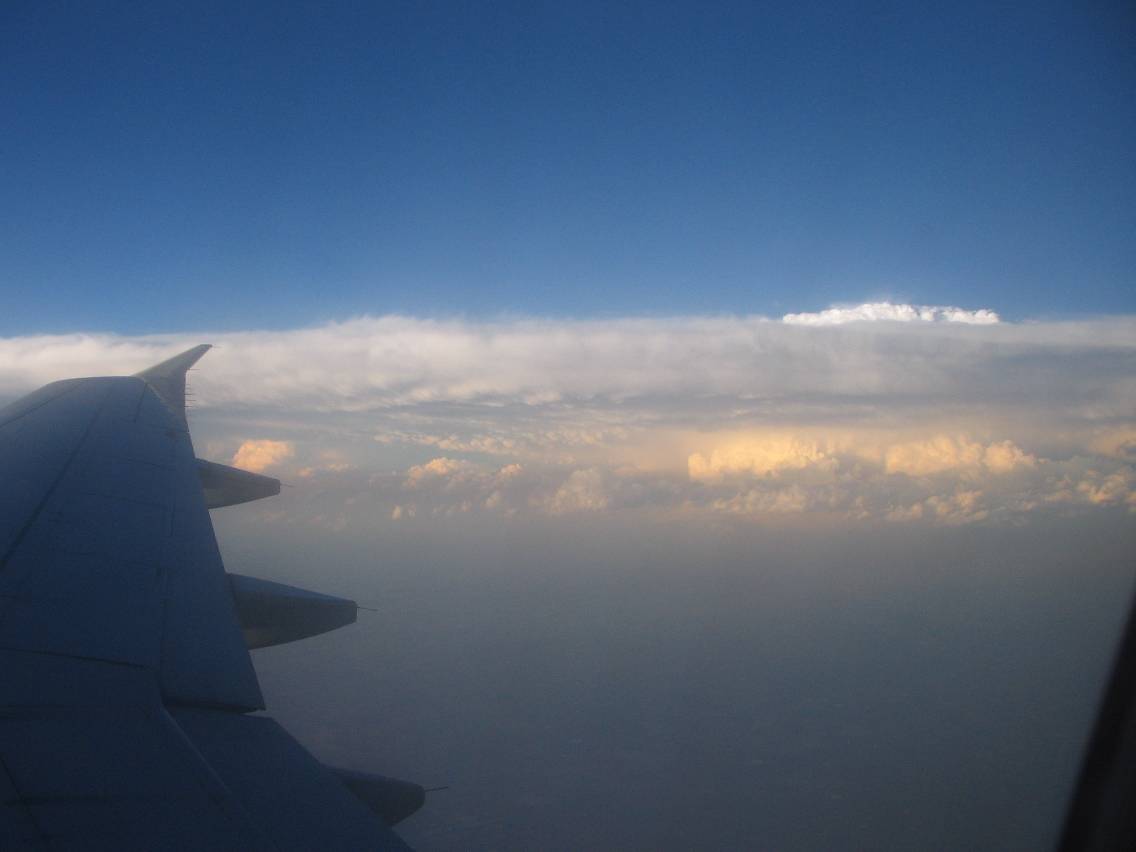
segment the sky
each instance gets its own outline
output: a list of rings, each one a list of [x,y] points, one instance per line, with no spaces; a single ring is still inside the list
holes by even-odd
[[[742,313],[772,315],[873,301],[989,307],[1012,319],[1132,311],[1136,187],[1133,22],[1129,4],[637,4],[288,4],[97,4],[15,2],[0,10],[0,286],[6,296],[0,333],[102,331],[126,333],[297,327],[365,314],[598,316]]]
[[[189,421],[198,456],[281,478],[280,496],[212,513],[228,569],[356,599],[374,610],[336,633],[253,654],[271,713],[323,761],[443,786],[403,832],[420,849],[712,848],[1040,849],[1052,844],[1131,589],[1136,541],[1136,98],[1136,18],[1125,4],[498,4],[124,4],[4,3],[0,20],[0,405],[60,377],[133,373],[203,341],[215,346],[189,375]]]

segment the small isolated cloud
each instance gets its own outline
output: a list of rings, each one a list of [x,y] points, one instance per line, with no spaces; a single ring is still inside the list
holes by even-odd
[[[260,473],[291,457],[294,453],[294,448],[290,442],[265,439],[253,439],[244,441],[233,456],[231,463],[236,467],[253,472]]]
[[[813,313],[785,314],[780,321],[789,325],[841,325],[852,322],[955,322],[971,325],[994,325],[1002,321],[997,313],[986,308],[971,310],[940,305],[896,305],[889,302],[868,302],[862,305],[831,308]]]

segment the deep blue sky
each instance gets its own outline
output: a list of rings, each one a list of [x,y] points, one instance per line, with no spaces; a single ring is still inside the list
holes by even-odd
[[[994,308],[1011,317],[1136,311],[1136,24],[1120,4],[822,4],[438,4],[406,3],[274,4],[59,3],[5,2],[0,18],[0,335],[82,329],[126,332],[296,326],[362,313],[595,315],[797,311],[878,297]]]

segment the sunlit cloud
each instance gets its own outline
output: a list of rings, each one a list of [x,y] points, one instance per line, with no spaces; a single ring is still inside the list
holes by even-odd
[[[282,461],[291,457],[294,452],[292,445],[285,441],[279,441],[267,439],[245,440],[233,455],[231,463],[238,468],[259,473],[277,465]]]
[[[948,471],[1006,473],[1019,468],[1036,466],[1037,459],[1008,440],[985,444],[970,440],[963,436],[936,435],[925,440],[899,443],[887,448],[884,454],[884,466],[887,473],[900,473],[916,476],[939,474]]]
[[[1000,323],[1000,318],[997,313],[988,309],[969,310],[951,306],[919,306],[878,302],[845,307],[833,307],[819,312],[788,314],[782,317],[782,322],[789,324],[820,326],[838,325],[856,322],[941,322],[986,325]]]
[[[300,330],[169,337],[62,336],[0,339],[0,395],[11,397],[54,379],[76,375],[133,373],[199,341],[217,346],[188,378],[194,394],[189,420],[200,452],[232,462],[251,471],[271,470],[320,502],[305,520],[327,526],[449,517],[575,517],[594,513],[657,512],[771,520],[821,516],[855,522],[956,524],[1009,522],[1028,513],[1089,511],[1136,506],[1136,319],[1130,317],[1045,323],[1004,323],[990,310],[877,303],[776,319],[755,316],[588,320],[523,319],[491,321],[367,317]]]
[[[717,482],[728,476],[750,474],[760,476],[787,470],[816,469],[834,469],[837,460],[815,440],[802,439],[789,434],[773,434],[753,437],[747,440],[731,442],[713,449],[708,456],[700,452],[692,453],[687,460],[690,479],[708,482]]]

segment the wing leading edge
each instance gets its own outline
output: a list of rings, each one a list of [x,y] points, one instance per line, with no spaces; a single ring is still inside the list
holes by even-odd
[[[226,575],[206,508],[276,493],[275,479],[232,476],[196,460],[185,419],[185,373],[210,347],[201,345],[133,377],[79,379],[53,383],[0,411],[0,755],[0,847],[7,849],[406,849],[377,812],[270,719],[245,715],[265,706],[246,645],[232,578]],[[259,622],[282,610],[290,620],[272,634],[284,642],[353,621],[354,603],[242,578],[260,594]],[[307,620],[295,602],[310,599],[318,611]],[[206,501],[206,477],[222,490]],[[273,610],[270,591],[287,598]]]

